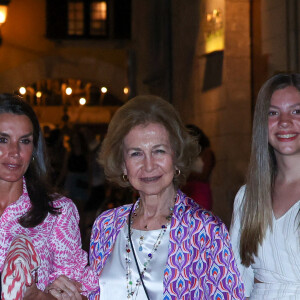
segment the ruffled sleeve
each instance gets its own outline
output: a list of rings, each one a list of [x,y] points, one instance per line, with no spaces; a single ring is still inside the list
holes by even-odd
[[[61,207],[60,211],[61,213],[57,216],[49,239],[50,243],[49,247],[51,248],[52,254],[52,270],[50,273],[49,281],[52,282],[62,274],[83,284],[82,288],[84,292],[94,290],[97,286],[97,275],[87,266],[88,262],[88,255],[82,248],[81,237],[79,227],[79,215],[76,206],[70,199],[63,198],[55,202],[55,207]]]

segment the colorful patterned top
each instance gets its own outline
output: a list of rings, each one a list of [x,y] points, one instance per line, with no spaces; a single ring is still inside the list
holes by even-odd
[[[174,209],[174,213],[171,221],[170,240],[168,258],[164,271],[164,287],[163,300],[176,299],[213,299],[217,300],[226,299],[244,299],[244,287],[241,281],[231,247],[229,235],[225,225],[215,216],[210,212],[202,209],[195,202],[180,191],[178,191]],[[125,225],[131,206],[132,205],[125,205],[102,213],[96,220],[93,226],[91,238],[90,257],[91,266],[95,269],[98,275],[100,276],[107,260],[113,249],[114,244],[121,228]],[[88,296],[90,300],[96,300],[100,299],[100,287]]]
[[[63,197],[53,202],[54,206],[60,208],[60,214],[56,215],[48,214],[45,220],[39,225],[33,228],[24,228],[19,224],[18,219],[30,209],[31,205],[26,186],[25,179],[23,179],[23,193],[18,200],[7,207],[0,218],[0,272],[2,272],[6,255],[15,236],[22,234],[29,236],[41,261],[40,267],[38,270],[38,280],[37,287],[42,290],[60,275],[65,275],[82,283],[84,291],[96,289],[98,281],[97,278],[93,276],[92,271],[88,268],[84,269],[88,262],[87,253],[81,249],[81,239],[79,227],[79,215],[76,207],[70,199]]]

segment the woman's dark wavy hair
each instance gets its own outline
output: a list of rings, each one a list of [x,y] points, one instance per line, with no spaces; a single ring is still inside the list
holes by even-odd
[[[32,159],[24,175],[30,200],[32,205],[29,211],[20,218],[19,222],[23,227],[28,228],[34,227],[42,223],[48,214],[49,213],[55,215],[59,213],[57,208],[53,208],[53,202],[57,197],[57,193],[55,195],[48,184],[47,166],[48,164],[46,157],[44,139],[36,114],[29,104],[26,103],[21,97],[10,94],[0,94],[0,114],[7,113],[18,115],[24,115],[29,118],[33,126],[33,146],[34,144]]]

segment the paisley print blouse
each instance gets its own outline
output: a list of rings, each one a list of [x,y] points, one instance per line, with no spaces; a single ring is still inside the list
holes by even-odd
[[[211,300],[232,299],[244,299],[244,286],[241,281],[239,272],[232,252],[229,235],[225,226],[219,219],[210,212],[202,209],[191,199],[178,190],[171,225],[168,255],[168,259],[164,269],[164,279],[163,284],[164,288],[162,299],[166,300],[173,299],[207,299]],[[96,220],[93,226],[90,251],[90,261],[91,265],[100,277],[107,260],[113,249],[116,238],[127,219],[131,205],[125,205],[102,213]],[[100,299],[100,287],[89,295],[90,300]]]

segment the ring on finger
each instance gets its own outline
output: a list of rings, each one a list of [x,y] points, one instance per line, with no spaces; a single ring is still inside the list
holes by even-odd
[[[61,289],[51,288],[50,289],[49,288],[47,292],[50,293],[51,293],[52,290],[54,290],[60,294],[64,293],[64,290]]]

